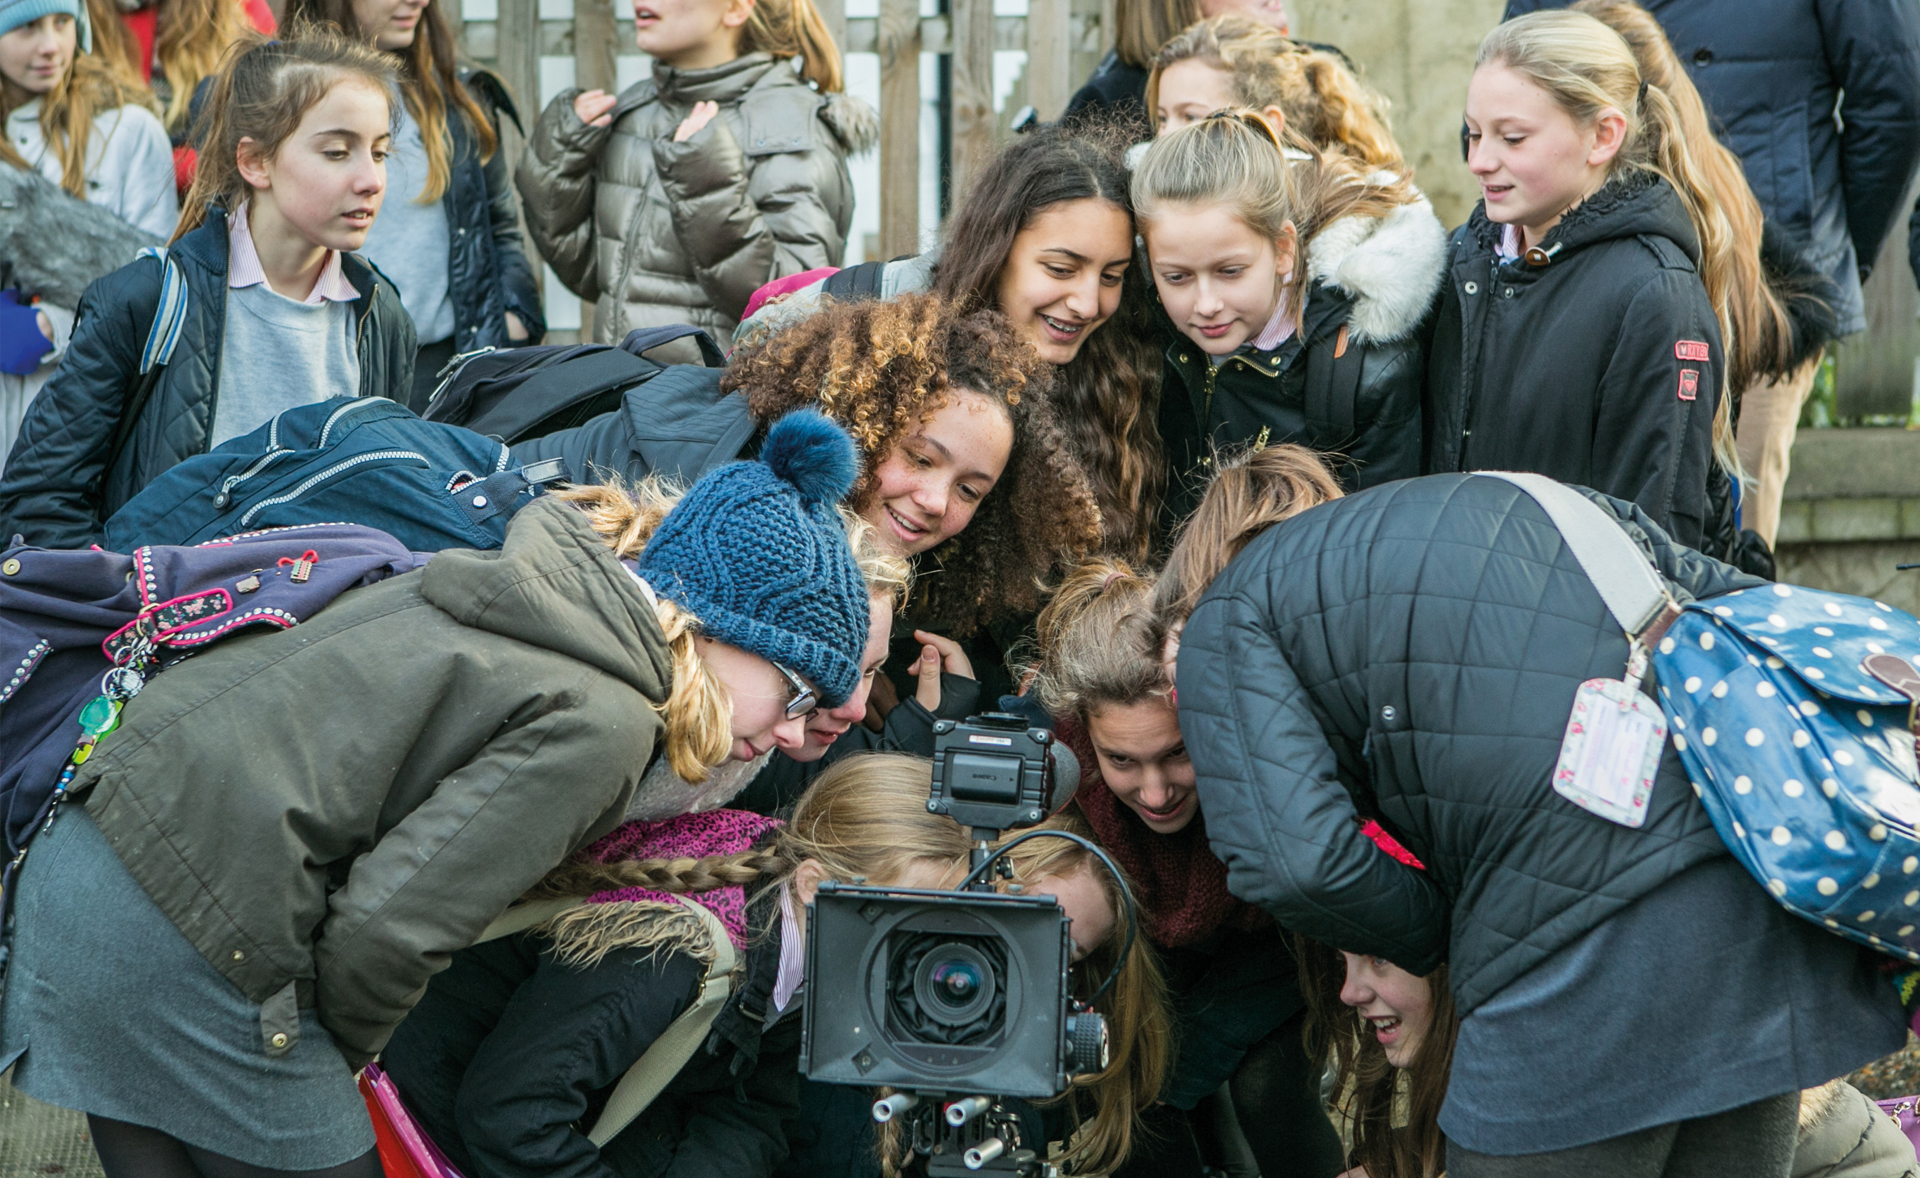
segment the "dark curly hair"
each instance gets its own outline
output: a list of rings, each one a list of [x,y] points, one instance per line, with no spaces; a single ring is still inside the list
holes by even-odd
[[[1127,267],[1118,311],[1085,340],[1073,361],[1054,370],[1054,401],[1069,439],[1089,474],[1105,522],[1105,549],[1139,562],[1149,555],[1165,471],[1158,425],[1159,386],[1162,366],[1152,314],[1153,301],[1141,263]],[[954,217],[934,280],[934,290],[965,310],[996,308],[999,282],[1018,234],[1046,209],[1072,200],[1101,199],[1133,217],[1129,172],[1125,163],[1126,139],[1109,127],[1053,127],[1032,131],[1014,140],[986,165]]]
[[[1004,472],[965,530],[920,557],[915,584],[924,587],[916,613],[963,636],[1000,617],[1033,613],[1038,607],[1048,574],[1101,544],[1101,513],[1087,476],[1057,418],[1050,394],[1051,371],[994,310],[957,310],[935,295],[907,295],[893,300],[828,304],[799,323],[735,353],[722,380],[723,391],[744,390],[752,416],[764,424],[798,407],[813,405],[842,423],[862,452],[865,469],[847,502],[863,510],[875,490],[875,468],[911,431],[949,403],[955,389],[974,392],[1005,408],[1013,425],[1014,445]]]

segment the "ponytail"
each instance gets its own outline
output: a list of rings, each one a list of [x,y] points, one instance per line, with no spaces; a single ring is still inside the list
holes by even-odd
[[[1128,706],[1150,699],[1166,700],[1170,688],[1157,653],[1149,646],[1147,604],[1155,585],[1151,576],[1137,573],[1124,559],[1097,556],[1083,563],[1066,577],[1036,621],[1032,692],[1053,716],[1086,721],[1090,714],[1104,706]]]
[[[741,46],[743,53],[765,52],[782,59],[801,58],[803,77],[821,93],[836,93],[844,90],[844,77],[840,52],[813,0],[756,0],[744,28]]]

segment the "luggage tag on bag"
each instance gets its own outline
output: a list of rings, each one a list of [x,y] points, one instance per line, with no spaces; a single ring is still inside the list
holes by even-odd
[[[1667,732],[1667,720],[1657,703],[1639,688],[1649,660],[1645,648],[1635,640],[1624,680],[1594,679],[1583,683],[1577,692],[1554,773],[1553,789],[1568,801],[1606,819],[1635,829],[1643,825]]]

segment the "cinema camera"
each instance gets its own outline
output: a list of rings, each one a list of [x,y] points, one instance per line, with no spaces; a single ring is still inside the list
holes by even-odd
[[[1133,901],[1120,874],[1100,848],[1066,831],[1033,831],[995,849],[992,844],[1003,832],[1037,824],[1074,793],[1080,769],[1072,752],[1018,716],[991,713],[937,723],[930,809],[972,828],[971,872],[959,892],[823,884],[809,914],[801,1071],[815,1081],[899,1090],[874,1105],[877,1122],[900,1118],[914,1152],[932,1178],[986,1172],[1048,1178],[1057,1172],[1022,1138],[1018,1117],[1000,1103],[1006,1097],[1045,1098],[1064,1092],[1072,1076],[1107,1066],[1107,1026],[1091,1005],[1115,982],[1118,962],[1087,1004],[1071,998],[1069,921],[1052,897],[995,893],[988,873],[1011,877],[1011,864],[1002,857],[1016,844],[1037,837],[1067,838],[1091,849],[1120,881],[1127,911],[1122,963],[1137,931]]]

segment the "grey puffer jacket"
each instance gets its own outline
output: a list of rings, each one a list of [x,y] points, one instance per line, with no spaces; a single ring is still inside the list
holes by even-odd
[[[517,179],[533,241],[564,284],[583,298],[595,300],[595,338],[615,343],[635,328],[681,323],[700,325],[725,349],[752,293],[772,279],[841,262],[854,199],[845,156],[872,146],[874,113],[857,99],[814,92],[785,61],[757,52],[716,68],[681,71],[656,62],[653,76],[622,93],[606,128],[583,124],[572,108],[578,90],[563,91],[548,105],[530,137]],[[677,127],[701,100],[719,103],[720,116],[683,144],[671,141]]]

